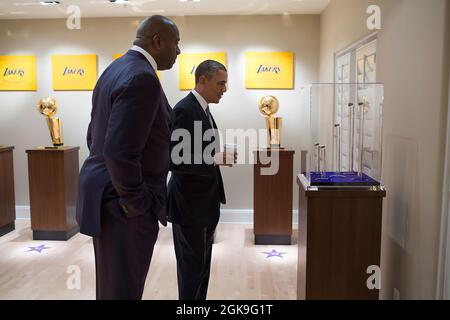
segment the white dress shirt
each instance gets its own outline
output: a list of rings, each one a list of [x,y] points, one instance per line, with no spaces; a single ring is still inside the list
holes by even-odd
[[[157,69],[157,64],[153,57],[145,50],[142,48],[136,45],[133,45],[131,49],[131,50],[139,52],[144,55],[145,58],[147,59],[154,70],[156,73]]]
[[[205,112],[206,116],[207,116],[209,121],[212,128],[214,128],[213,122],[211,116],[206,111],[207,108],[209,107],[208,104],[204,98],[194,89],[191,92],[196,98],[201,106]]]
[[[194,89],[193,88],[192,93],[195,96],[199,103],[202,107],[206,114],[206,110],[208,106],[208,104],[204,98]]]

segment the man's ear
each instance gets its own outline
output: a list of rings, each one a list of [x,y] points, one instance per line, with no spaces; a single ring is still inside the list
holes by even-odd
[[[159,35],[157,34],[155,34],[152,39],[152,41],[154,48],[158,50],[159,51],[161,47],[161,39]]]
[[[205,84],[207,80],[207,77],[204,75],[203,75],[199,77],[199,83],[201,84]]]

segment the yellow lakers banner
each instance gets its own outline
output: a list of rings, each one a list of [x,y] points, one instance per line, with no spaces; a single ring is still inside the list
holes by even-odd
[[[37,90],[36,67],[36,56],[0,56],[0,91],[33,91]]]
[[[294,85],[294,56],[293,52],[248,52],[245,54],[246,62],[246,88],[251,89],[293,89]]]
[[[52,62],[53,88],[55,90],[92,90],[95,86],[97,78],[97,56],[94,54],[86,54],[82,55],[52,55]]]
[[[200,63],[206,60],[214,60],[219,62],[226,66],[226,53],[191,53],[181,54],[178,56],[179,66],[179,90],[192,90],[195,86],[195,70]]]

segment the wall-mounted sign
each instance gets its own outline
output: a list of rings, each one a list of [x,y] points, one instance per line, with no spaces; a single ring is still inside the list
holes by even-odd
[[[86,54],[82,55],[52,55],[52,62],[53,88],[55,90],[93,90],[95,86],[97,78],[97,56],[94,54]]]
[[[186,53],[178,55],[179,67],[179,90],[192,90],[195,86],[195,70],[200,63],[206,60],[214,60],[219,62],[226,66],[226,53],[220,52],[222,53]]]
[[[0,56],[0,91],[33,91],[37,90],[36,67],[36,56]]]
[[[293,52],[248,52],[245,54],[246,64],[246,88],[251,89],[293,89],[294,85],[294,56]]]

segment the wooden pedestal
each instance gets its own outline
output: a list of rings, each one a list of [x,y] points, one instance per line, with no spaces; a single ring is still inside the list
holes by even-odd
[[[293,161],[294,151],[284,149],[280,150],[272,149],[271,153],[277,153],[279,161],[278,171],[271,175],[264,174],[261,169],[267,170],[270,165],[264,164],[267,163],[268,155],[266,150],[259,150],[255,152],[254,179],[254,224],[255,244],[260,245],[265,245],[269,244],[278,245],[290,245],[292,232],[292,219],[293,175]]]
[[[13,156],[13,151],[14,147],[8,147],[4,146],[0,148],[0,236],[1,236],[15,229],[15,204],[14,181]]]
[[[371,290],[367,287],[367,279],[374,273],[367,274],[368,266],[380,266],[382,215],[382,202],[386,192],[383,187],[367,189],[315,189],[307,187],[307,179],[302,175],[298,175],[299,190],[298,265],[298,299],[357,299],[376,300],[379,296],[379,290],[375,289]]]
[[[78,153],[79,147],[63,147],[56,149],[39,149],[27,150],[28,158],[29,184],[31,219],[31,224],[34,240],[67,240],[80,230],[75,220],[79,167]]]

